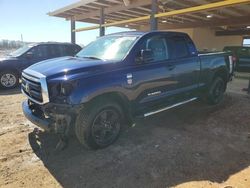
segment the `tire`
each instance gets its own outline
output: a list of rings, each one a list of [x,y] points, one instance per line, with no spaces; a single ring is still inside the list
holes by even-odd
[[[123,118],[123,113],[121,107],[116,103],[110,100],[104,99],[97,99],[87,106],[83,107],[76,119],[75,128],[75,133],[77,138],[81,144],[88,148],[93,149],[97,149],[104,148],[112,144],[118,138],[121,131],[121,126]],[[114,123],[113,123],[108,119],[111,118],[115,118]],[[113,115],[110,117],[111,113]]]
[[[208,104],[214,105],[218,104],[222,101],[226,87],[226,84],[224,80],[220,77],[216,77],[213,81],[209,89],[207,99]]]
[[[0,87],[4,89],[11,89],[17,87],[17,86],[19,83],[19,78],[17,74],[18,73],[16,73],[13,71],[3,71],[5,72],[1,72],[0,75]]]

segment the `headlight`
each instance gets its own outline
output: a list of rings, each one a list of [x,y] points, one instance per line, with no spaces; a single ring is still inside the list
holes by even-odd
[[[73,87],[72,83],[64,82],[66,83],[62,83],[61,86],[60,90],[60,94],[65,96],[69,96],[73,89]]]

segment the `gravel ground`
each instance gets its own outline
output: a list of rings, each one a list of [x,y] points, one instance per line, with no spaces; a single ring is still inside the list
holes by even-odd
[[[208,106],[199,102],[194,102],[178,108],[144,119],[138,119],[135,127],[129,128],[123,132],[117,142],[105,149],[94,151],[83,149],[76,139],[72,138],[68,147],[63,151],[57,153],[54,149],[58,140],[56,136],[34,129],[36,127],[25,119],[21,110],[21,103],[25,98],[20,93],[18,89],[10,91],[0,91],[0,187],[102,187],[229,187],[250,188],[250,97],[237,90],[246,86],[248,81],[237,80],[230,84],[224,100],[219,106]]]

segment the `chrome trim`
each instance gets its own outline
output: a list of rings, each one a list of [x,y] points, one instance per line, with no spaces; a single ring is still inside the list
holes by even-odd
[[[195,98],[192,98],[188,100],[181,102],[175,104],[164,108],[160,109],[156,111],[154,111],[144,114],[144,118],[145,117],[156,114],[157,113],[159,113],[166,110],[179,106],[195,100],[197,99],[197,97],[193,97]]]
[[[22,72],[30,75],[31,75],[37,78],[45,77],[46,76],[36,71],[30,69],[26,69]]]
[[[22,71],[22,76],[27,79],[30,80],[35,81],[33,82],[38,82],[39,83],[40,82],[39,78],[32,77],[28,75],[23,72]]]
[[[127,73],[127,77],[126,75],[127,79],[132,79],[133,77],[132,73]]]
[[[146,94],[149,96],[152,96],[161,94],[163,92],[159,91],[157,91],[155,92]]]
[[[46,79],[46,76],[40,73],[30,69],[25,69],[22,73],[22,75],[23,77],[39,83],[41,84],[41,90],[42,98],[43,102],[42,103],[28,96],[27,95],[24,91],[22,91],[26,97],[27,97],[34,102],[40,104],[44,104],[49,102],[49,98],[48,87]]]
[[[24,92],[22,88],[21,87],[21,91],[23,94],[24,95],[30,100],[33,102],[34,102],[40,105],[43,105],[43,103],[36,100],[32,98],[25,93],[25,90]]]
[[[48,88],[47,84],[46,77],[42,77],[41,79],[40,77],[42,92],[43,104],[50,102],[49,101],[49,97]]]
[[[213,55],[224,54],[228,54],[225,52],[209,52],[207,53],[202,53],[197,55],[200,56],[204,56]]]
[[[231,56],[229,56],[229,70],[230,74],[233,73],[233,57]]]

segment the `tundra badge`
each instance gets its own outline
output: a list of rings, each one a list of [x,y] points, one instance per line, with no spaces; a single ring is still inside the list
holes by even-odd
[[[130,86],[132,84],[133,80],[132,79],[133,77],[131,73],[128,73],[127,76],[127,82]]]

